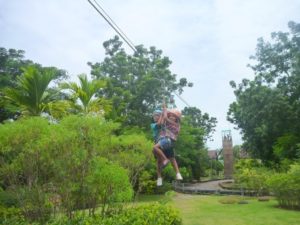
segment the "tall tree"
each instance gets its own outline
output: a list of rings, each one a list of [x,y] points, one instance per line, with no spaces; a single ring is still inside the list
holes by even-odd
[[[28,59],[25,59],[25,50],[8,49],[1,47],[0,48],[0,90],[6,87],[16,87],[17,77],[21,76],[23,72],[22,68],[25,68],[29,66],[29,65],[33,65],[40,70],[51,68],[54,72],[55,73],[54,77],[55,80],[60,81],[60,80],[68,78],[67,72],[65,70],[54,68],[56,67],[48,67],[44,68],[43,66]]]
[[[209,166],[209,162],[207,150],[205,147],[205,141],[209,138],[214,131],[217,122],[216,118],[210,116],[206,113],[202,114],[200,109],[193,107],[185,107],[182,113],[183,117],[181,123],[181,131],[178,140],[176,144],[176,152],[178,155],[178,161],[181,167],[185,167],[189,169],[192,175],[192,179],[200,180],[200,176],[205,176],[205,171]]]
[[[0,47],[0,89],[4,88],[5,87],[9,87],[14,86],[17,77],[22,73],[21,68],[28,65],[34,63],[30,60],[25,60],[24,58],[24,54],[25,52],[23,50],[9,49],[8,50],[2,47]]]
[[[12,104],[16,105],[16,106],[20,107],[22,114],[26,114],[36,116],[41,114],[46,109],[48,105],[51,101],[52,96],[46,91],[51,81],[55,80],[55,71],[50,68],[40,71],[34,66],[28,66],[24,71],[24,75],[17,78],[16,87],[11,87],[4,90],[4,98]]]
[[[274,148],[279,141],[284,140],[280,137],[292,136],[294,138],[288,138],[284,139],[287,148],[295,148],[300,141],[300,68],[300,24],[293,22],[289,22],[290,32],[285,33],[281,32],[271,33],[272,41],[268,42],[261,38],[258,41],[256,54],[252,57],[257,63],[250,66],[255,73],[255,77],[252,81],[245,79],[238,85],[232,80],[231,85],[235,90],[236,101],[231,104],[228,113],[228,120],[235,124],[241,129],[245,143],[245,147],[255,156],[264,160],[265,162],[270,161],[278,161],[278,154],[274,154]],[[294,159],[298,157],[296,154],[288,154],[290,159]],[[294,140],[292,145],[287,145],[286,140]],[[290,151],[286,148],[285,151],[295,152],[297,151]]]
[[[52,70],[54,74],[54,82],[58,82],[68,77],[67,72],[64,70],[53,67],[43,67],[43,66],[25,58],[25,51],[21,50],[11,49],[7,49],[0,46],[0,122],[1,122],[9,118],[13,118],[17,115],[14,108],[10,108],[5,107],[5,105],[3,89],[10,87],[17,88],[18,77],[23,76],[23,69],[29,66],[33,66],[37,69],[42,73],[45,73],[42,71]],[[60,99],[62,97],[56,94],[56,99]],[[52,92],[58,93],[58,91],[53,88]]]
[[[217,121],[218,120],[214,117],[210,117],[208,113],[206,113],[202,114],[201,110],[195,107],[185,107],[183,111],[182,110],[182,115],[186,118],[184,118],[190,126],[198,128],[203,128],[204,130],[204,136],[205,140],[207,140],[211,138],[213,133],[214,133]]]
[[[175,91],[182,92],[184,87],[188,86],[192,86],[184,77],[177,82],[176,75],[171,73],[169,66],[172,64],[168,57],[162,56],[162,51],[158,50],[154,47],[150,47],[149,51],[142,46],[136,46],[137,51],[132,55],[127,54],[122,47],[122,43],[117,36],[112,39],[107,41],[103,44],[106,51],[106,56],[103,62],[99,63],[88,63],[91,67],[91,73],[95,78],[107,81],[107,87],[98,93],[112,100],[114,110],[107,116],[128,125],[135,125],[148,128],[150,122],[151,114],[156,107],[160,106],[164,99],[169,99],[171,92]]]

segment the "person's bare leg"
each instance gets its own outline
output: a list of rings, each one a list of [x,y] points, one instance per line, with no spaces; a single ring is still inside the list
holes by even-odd
[[[176,173],[176,180],[183,180],[183,179],[180,173],[176,159],[173,157],[171,158],[170,159],[171,163]]]
[[[167,164],[168,163],[168,159],[167,158],[160,148],[160,146],[161,145],[157,144],[153,147],[153,153],[158,157],[159,161],[163,163],[163,165]]]
[[[161,172],[161,162],[158,158],[157,160],[157,165],[156,163],[157,168],[156,166],[157,172],[157,177],[160,178],[162,177]]]
[[[170,161],[176,173],[179,173],[179,170],[177,162],[175,158],[173,157],[169,159],[171,160]]]

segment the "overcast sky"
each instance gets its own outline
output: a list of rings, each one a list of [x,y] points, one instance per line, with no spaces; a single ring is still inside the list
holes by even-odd
[[[178,75],[178,78],[185,77],[194,84],[193,88],[186,89],[182,96],[191,106],[198,107],[201,111],[217,118],[218,122],[217,129],[214,135],[214,140],[206,145],[211,149],[221,148],[221,131],[231,129],[234,144],[242,144],[241,135],[226,119],[229,104],[235,100],[229,81],[233,80],[239,83],[244,78],[253,79],[253,73],[246,65],[251,62],[248,57],[254,54],[257,42],[257,38],[262,37],[268,40],[272,31],[288,31],[287,23],[292,20],[300,23],[300,0],[150,0],[98,0],[99,3],[133,42],[137,45],[142,44],[146,47],[154,46],[163,51],[163,55],[168,56],[173,62],[171,68],[172,72]],[[90,70],[86,62],[102,62],[104,55],[103,42],[113,37],[115,33],[112,29],[96,12],[86,0],[0,0],[0,47],[19,49],[25,50],[27,58],[46,66],[55,66],[68,71],[74,81],[79,73],[89,74]],[[177,106],[182,109],[185,105],[177,99]],[[132,53],[130,49],[126,47],[128,54]]]

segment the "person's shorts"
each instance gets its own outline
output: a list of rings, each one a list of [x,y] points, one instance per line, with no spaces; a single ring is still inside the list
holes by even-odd
[[[174,156],[174,141],[168,137],[164,137],[162,138],[158,141],[162,150],[163,150],[163,152],[167,158],[173,158]]]

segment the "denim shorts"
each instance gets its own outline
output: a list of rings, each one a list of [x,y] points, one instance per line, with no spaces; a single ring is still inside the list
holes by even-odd
[[[167,158],[171,158],[174,157],[174,142],[171,138],[167,137],[160,138],[158,142],[160,146]]]

